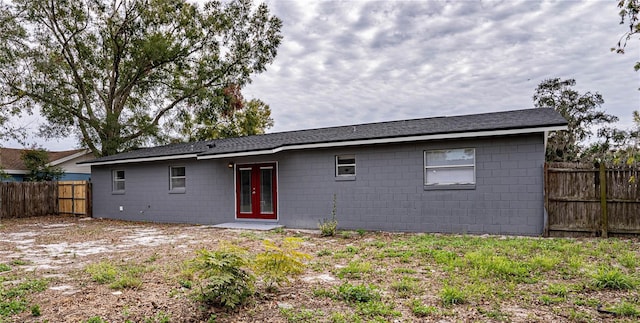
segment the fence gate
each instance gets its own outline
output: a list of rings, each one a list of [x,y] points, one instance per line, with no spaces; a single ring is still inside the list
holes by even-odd
[[[91,183],[87,181],[58,181],[58,213],[61,215],[84,216],[91,216]]]

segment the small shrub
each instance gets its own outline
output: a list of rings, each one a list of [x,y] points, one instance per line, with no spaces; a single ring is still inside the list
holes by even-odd
[[[5,272],[10,270],[11,269],[9,265],[1,263],[0,264],[0,272]]]
[[[288,237],[283,240],[281,247],[269,240],[264,240],[265,251],[257,255],[253,265],[255,273],[263,277],[264,281],[268,284],[268,288],[273,288],[274,285],[278,285],[289,282],[289,276],[301,274],[304,270],[305,266],[304,260],[312,258],[307,254],[297,250],[300,246],[303,240],[299,238],[292,237]]]
[[[427,306],[423,304],[420,300],[416,299],[414,299],[409,304],[413,314],[418,317],[424,317],[432,315],[436,313],[437,313],[437,308],[433,306]]]
[[[446,286],[441,290],[440,295],[441,300],[443,304],[447,306],[451,305],[462,304],[466,302],[466,297],[465,293],[461,290],[457,289],[453,287]]]
[[[337,208],[336,205],[336,194],[333,195],[333,204],[331,214],[331,219],[322,219],[319,224],[319,228],[321,232],[321,236],[325,237],[330,236],[335,236],[338,224],[336,213]]]
[[[254,293],[254,276],[241,267],[247,266],[247,261],[244,256],[245,250],[232,246],[227,246],[215,251],[211,251],[204,249],[197,252],[197,257],[193,260],[191,265],[194,267],[194,276],[199,279],[200,287],[199,293],[197,297],[200,301],[227,308],[233,308],[244,303]]]
[[[602,268],[594,275],[593,284],[595,288],[602,289],[623,290],[628,289],[632,289],[635,287],[636,283],[632,277],[622,273],[619,269],[615,268]]]
[[[372,301],[380,299],[380,294],[377,289],[371,285],[353,285],[346,283],[339,286],[337,292],[338,297],[343,300],[347,302],[353,302],[360,303]]]

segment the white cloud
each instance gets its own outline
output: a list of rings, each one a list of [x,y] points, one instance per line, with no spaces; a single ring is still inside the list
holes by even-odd
[[[245,98],[261,98],[271,106],[276,126],[270,131],[280,131],[409,118],[487,112],[532,107],[532,95],[537,85],[546,78],[576,78],[578,91],[599,91],[604,97],[606,111],[621,118],[620,127],[631,126],[631,110],[640,109],[640,73],[633,72],[633,65],[640,55],[637,39],[632,39],[626,55],[619,55],[609,52],[626,28],[619,25],[618,10],[614,1],[539,1],[533,0],[511,1],[284,1],[274,0],[268,2],[271,11],[283,20],[283,41],[274,64],[264,73],[254,77],[254,82],[244,90]]]

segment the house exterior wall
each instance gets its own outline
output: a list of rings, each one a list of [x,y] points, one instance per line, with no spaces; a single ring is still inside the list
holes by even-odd
[[[335,193],[339,228],[398,231],[477,233],[532,235],[541,234],[543,229],[543,185],[544,141],[541,134],[459,140],[446,140],[399,144],[292,151],[277,154],[233,159],[235,163],[269,162],[276,161],[278,165],[278,222],[288,227],[301,228],[316,228],[320,219],[329,217],[332,209],[332,200]],[[235,209],[233,171],[227,168],[230,159],[130,164],[119,166],[92,166],[92,176],[94,184],[94,216],[165,222],[216,223],[235,221]],[[476,184],[474,189],[442,189],[434,190],[424,186],[424,152],[429,149],[475,148]],[[168,194],[168,166],[182,164],[187,167],[187,188],[185,194]],[[356,155],[356,180],[344,180],[335,176],[335,155]],[[124,195],[111,194],[111,173],[112,169],[124,169],[126,173],[126,191]],[[123,213],[117,210],[121,204],[124,208]]]
[[[93,216],[97,218],[110,218],[139,221],[182,223],[215,224],[234,220],[234,205],[233,170],[227,169],[227,164],[216,160],[203,162],[194,160],[179,160],[156,163],[142,163],[104,166],[92,166],[93,210]],[[169,192],[169,166],[184,166],[186,173],[186,187],[184,192],[179,193]],[[125,170],[125,189],[124,194],[112,192],[112,170]]]
[[[76,174],[85,174],[89,175],[91,172],[90,166],[80,164],[79,166],[77,163],[90,160],[96,158],[91,154],[85,154],[85,155],[78,157],[56,165],[65,171],[65,173]]]

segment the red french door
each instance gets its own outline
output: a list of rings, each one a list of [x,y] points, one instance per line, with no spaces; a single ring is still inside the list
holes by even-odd
[[[275,163],[265,163],[263,164],[249,164],[236,166],[236,202],[237,218],[252,219],[277,219],[276,207],[277,207],[276,167]]]

